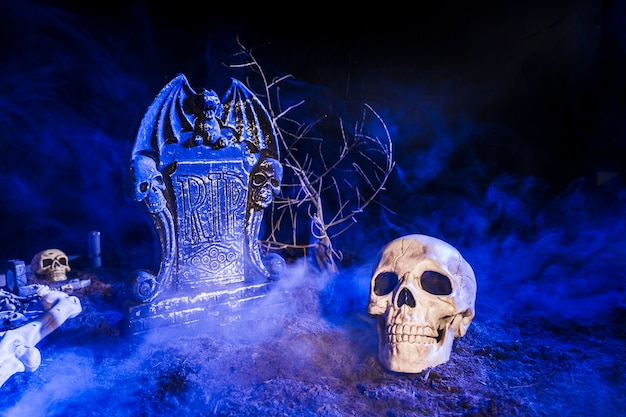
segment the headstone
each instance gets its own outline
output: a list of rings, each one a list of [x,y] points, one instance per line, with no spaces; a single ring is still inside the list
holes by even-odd
[[[134,303],[129,307],[128,322],[131,331],[140,331],[163,325],[189,324],[211,316],[236,314],[267,293],[278,271],[269,269],[265,265],[258,241],[264,211],[279,191],[282,171],[273,123],[262,103],[245,85],[235,79],[222,99],[213,91],[204,89],[198,94],[192,89],[184,75],[179,75],[162,89],[148,109],[141,123],[131,156],[131,177],[135,201],[143,205],[152,218],[161,243],[161,263],[158,273],[140,269],[134,272],[132,278]]]

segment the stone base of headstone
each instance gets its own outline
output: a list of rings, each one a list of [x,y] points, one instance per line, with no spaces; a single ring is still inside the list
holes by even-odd
[[[221,326],[240,319],[243,314],[254,314],[257,309],[263,306],[267,297],[276,282],[268,281],[262,283],[245,286],[239,285],[227,286],[214,290],[197,293],[176,295],[168,298],[140,304],[128,305],[124,322],[125,331],[134,334],[165,327],[191,327],[199,323],[212,322]]]

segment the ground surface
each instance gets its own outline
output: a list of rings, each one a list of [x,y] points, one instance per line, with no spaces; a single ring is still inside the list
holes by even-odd
[[[327,284],[314,275],[281,291],[280,307],[263,317],[245,318],[225,326],[207,324],[188,332],[181,329],[161,329],[141,335],[123,333],[123,288],[99,280],[110,278],[106,271],[82,276],[93,279],[90,287],[72,293],[80,298],[84,311],[39,343],[43,364],[33,373],[17,373],[0,388],[0,415],[9,416],[280,416],[619,416],[626,407],[625,359],[623,322],[626,312],[618,306],[604,323],[585,323],[572,319],[554,320],[550,317],[503,309],[498,301],[487,294],[477,302],[477,315],[464,338],[456,339],[450,361],[420,374],[395,374],[385,370],[378,361],[375,322],[357,307],[340,311],[332,305],[337,296],[327,298]]]

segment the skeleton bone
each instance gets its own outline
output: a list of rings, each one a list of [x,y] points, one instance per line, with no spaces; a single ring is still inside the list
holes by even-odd
[[[42,285],[37,290],[37,294],[41,299],[45,312],[42,316],[16,329],[1,332],[0,349],[0,387],[15,373],[24,371],[33,372],[38,368],[41,362],[41,356],[39,351],[35,346],[40,341],[63,324],[67,319],[75,317],[82,312],[82,307],[78,298],[74,296],[70,296],[62,291],[54,290]]]

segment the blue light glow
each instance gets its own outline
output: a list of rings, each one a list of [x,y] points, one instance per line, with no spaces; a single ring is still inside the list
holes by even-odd
[[[68,348],[61,340],[79,326],[70,323],[60,336],[42,344],[43,356],[52,358],[33,374],[20,374],[0,388],[13,398],[0,400],[0,415],[91,415],[76,409],[91,402],[101,402],[108,415],[127,415],[109,404],[115,396],[121,407],[157,416],[180,409],[190,415],[248,415],[274,407],[277,415],[345,415],[351,409],[371,416],[354,404],[341,404],[353,391],[368,405],[382,402],[397,416],[405,403],[435,415],[418,397],[456,383],[443,377],[427,386],[414,379],[379,372],[377,380],[362,369],[372,367],[376,347],[366,334],[375,329],[365,316],[372,258],[385,243],[401,235],[415,233],[434,235],[457,247],[475,270],[478,282],[477,317],[457,355],[469,360],[454,362],[466,380],[479,379],[481,387],[493,387],[494,398],[466,398],[469,405],[457,415],[499,415],[496,403],[504,401],[534,415],[588,415],[626,408],[622,325],[626,293],[626,12],[624,3],[570,1],[552,5],[533,2],[481,11],[460,6],[452,11],[433,7],[414,20],[403,15],[392,28],[386,13],[353,30],[338,26],[287,23],[251,14],[238,19],[222,10],[172,11],[137,0],[118,6],[96,5],[93,11],[72,1],[2,1],[0,17],[0,211],[0,260],[23,259],[27,264],[39,250],[57,247],[74,256],[77,267],[87,263],[89,232],[101,231],[103,266],[113,268],[110,279],[118,284],[132,268],[158,263],[158,246],[150,220],[129,196],[128,172],[132,147],[141,118],[157,92],[179,72],[187,75],[192,85],[223,92],[231,76],[244,72],[226,67],[238,50],[237,35],[272,75],[294,74],[283,96],[285,106],[304,98],[309,106],[294,113],[308,122],[323,114],[350,114],[355,106],[368,102],[384,119],[393,140],[396,165],[384,191],[347,233],[337,237],[336,246],[345,254],[340,275],[312,284],[301,276],[292,284],[297,292],[311,284],[319,300],[302,290],[303,302],[322,323],[317,339],[292,344],[276,343],[281,352],[245,353],[244,364],[268,363],[262,369],[220,368],[218,361],[199,369],[185,368],[186,359],[206,354],[229,363],[245,350],[229,339],[223,352],[215,340],[200,346],[170,346],[174,357],[167,358],[155,335],[117,350],[110,342],[120,335],[105,334],[121,316],[119,305],[105,307],[101,322],[91,326],[95,342]],[[297,326],[276,329],[271,323],[258,330],[260,343],[287,335],[297,342],[304,335]],[[569,369],[546,376],[538,369],[551,343]],[[349,364],[342,352],[328,352],[322,343],[327,336],[358,345]],[[588,362],[584,346],[563,334],[588,335],[598,362]],[[318,375],[346,381],[345,397],[318,381]],[[525,362],[515,359],[517,340],[536,342]],[[386,383],[403,385],[407,399],[379,388]],[[594,404],[584,404],[557,391],[568,388]],[[180,370],[195,377],[177,384]],[[150,369],[163,371],[156,382]],[[460,412],[441,407],[442,414]]]

